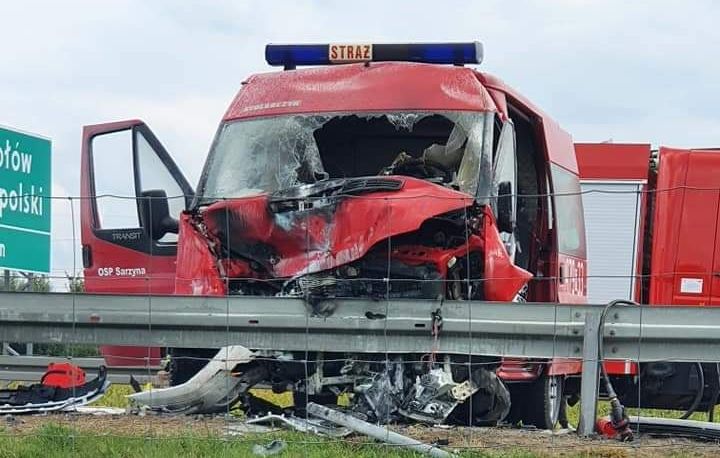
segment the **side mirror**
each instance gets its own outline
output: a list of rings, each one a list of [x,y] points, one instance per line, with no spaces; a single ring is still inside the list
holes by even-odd
[[[178,233],[179,224],[177,220],[170,216],[168,199],[165,190],[143,190],[140,199],[140,215],[141,223],[147,234],[153,240],[158,240],[168,233]]]
[[[512,185],[511,181],[504,181],[499,183],[498,187],[497,208],[497,214],[496,216],[498,228],[500,232],[506,232],[510,233],[514,231],[514,225]]]

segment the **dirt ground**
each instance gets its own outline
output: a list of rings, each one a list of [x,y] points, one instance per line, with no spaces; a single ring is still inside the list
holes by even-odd
[[[408,426],[397,430],[402,433],[427,442],[431,442],[441,439],[447,439],[451,447],[461,450],[468,448],[476,450],[495,451],[511,451],[518,452],[522,450],[540,455],[569,457],[576,456],[619,458],[630,457],[690,456],[703,457],[715,457],[720,455],[720,444],[678,438],[658,438],[646,436],[637,437],[632,443],[623,443],[600,438],[581,439],[573,432],[565,430],[552,434],[548,431],[511,428],[468,428],[458,427],[446,430],[438,427]]]
[[[545,431],[504,428],[466,428],[458,427],[448,428],[419,426],[394,426],[396,431],[429,443],[446,440],[450,448],[460,451],[472,450],[502,455],[506,453],[517,455],[526,452],[538,456],[566,456],[605,457],[609,458],[679,456],[709,457],[720,455],[720,444],[680,438],[655,438],[640,435],[634,442],[627,444],[601,439],[582,439],[571,432],[550,433]],[[82,434],[127,436],[134,437],[161,437],[180,436],[190,433],[203,436],[223,437],[228,424],[242,422],[240,418],[206,417],[115,415],[66,414],[49,414],[45,415],[8,417],[2,420],[5,433],[17,435],[32,435],[39,427],[49,424],[58,424],[70,427]],[[362,436],[351,436],[348,440],[360,442],[368,440]]]

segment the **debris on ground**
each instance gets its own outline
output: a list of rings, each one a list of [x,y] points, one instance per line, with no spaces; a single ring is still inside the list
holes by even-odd
[[[528,430],[515,428],[477,427],[456,426],[451,428],[419,424],[405,425],[387,425],[390,430],[430,445],[440,437],[448,439],[451,447],[483,454],[513,454],[517,456],[572,456],[654,458],[688,456],[699,458],[713,458],[717,456],[717,445],[681,437],[668,437],[650,436],[642,432],[635,443],[627,444],[596,438],[582,438],[574,434],[551,436],[540,430]],[[101,416],[57,413],[46,415],[33,415],[15,416],[17,425],[6,429],[8,436],[24,437],[38,433],[44,426],[51,425],[66,427],[85,435],[107,435],[121,437],[142,437],[173,438],[194,435],[212,440],[223,438],[230,440],[237,438],[243,443],[250,439],[256,442],[263,440],[255,434],[272,433],[272,430],[249,430],[241,419],[231,420],[223,416],[205,416],[197,419],[174,415],[151,415],[144,417],[133,415],[105,415]],[[364,436],[352,435],[344,440],[356,444],[367,444]],[[233,431],[228,435],[229,426],[234,426]],[[291,455],[289,451],[281,456]]]
[[[225,436],[239,436],[257,434],[265,434],[280,431],[279,427],[268,426],[260,424],[249,424],[245,422],[238,423],[234,423],[228,424],[225,428]]]
[[[15,427],[19,425],[17,424],[25,423],[21,420],[18,420],[18,418],[10,414],[6,414],[4,418],[5,418],[5,426],[10,427]]]
[[[263,457],[275,455],[282,453],[287,447],[287,442],[277,439],[272,441],[265,445],[259,444],[254,445],[252,449],[253,454],[257,456]]]
[[[255,366],[243,373],[238,374],[237,367],[251,362],[254,356],[251,350],[241,346],[235,345],[221,348],[212,360],[202,369],[185,383],[168,388],[154,389],[132,394],[128,396],[132,404],[139,406],[146,406],[151,409],[164,412],[189,414],[208,413],[221,413],[227,411],[230,406],[235,403],[241,394],[266,375],[263,366]]]
[[[0,390],[0,414],[9,414],[13,415],[22,414],[44,413],[60,411],[69,411],[81,406],[89,404],[103,396],[111,384],[106,380],[107,372],[103,365],[99,368],[97,377],[85,383],[84,372],[79,368],[68,363],[61,364],[51,364],[39,383],[32,384],[27,386],[21,385],[16,388]]]
[[[80,406],[73,409],[76,413],[80,414],[100,416],[111,415],[124,415],[130,412],[125,408],[115,407],[95,406]]]
[[[303,418],[299,417],[274,414],[270,413],[264,416],[249,419],[244,423],[252,425],[258,425],[267,424],[274,425],[280,423],[288,426],[300,432],[316,434],[323,436],[339,438],[347,436],[353,432],[349,428],[335,426],[334,423],[323,420],[312,418]]]
[[[650,435],[664,437],[680,437],[716,442],[720,439],[720,424],[716,423],[683,419],[677,419],[637,416],[630,418],[630,426],[635,431],[640,431]]]
[[[310,402],[306,409],[309,414],[340,425],[362,434],[369,436],[377,440],[391,444],[405,447],[416,452],[429,455],[436,458],[449,458],[454,456],[447,451],[389,430],[389,429],[369,423],[352,416],[324,406]]]

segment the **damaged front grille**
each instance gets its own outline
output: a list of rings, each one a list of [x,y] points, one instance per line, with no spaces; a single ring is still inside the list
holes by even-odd
[[[366,178],[356,178],[322,181],[312,184],[304,185],[275,192],[271,196],[269,205],[272,212],[277,213],[292,211],[303,211],[318,207],[331,206],[338,202],[337,198],[375,192],[387,192],[396,191],[402,188],[404,182],[398,179],[370,177]]]
[[[444,280],[433,264],[409,265],[396,260],[390,260],[390,268],[388,272],[386,257],[381,260],[365,260],[330,271],[300,276],[290,280],[283,286],[282,295],[306,298],[312,303],[326,299],[346,297],[395,298],[437,298],[444,289]]]
[[[350,179],[338,190],[336,194],[343,195],[350,195],[369,192],[392,191],[396,191],[402,188],[403,184],[403,181],[397,179],[385,178],[364,178]]]

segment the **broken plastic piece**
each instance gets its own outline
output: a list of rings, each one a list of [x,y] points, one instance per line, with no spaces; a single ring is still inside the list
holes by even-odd
[[[276,439],[265,445],[257,444],[253,446],[252,451],[254,455],[264,457],[278,454],[284,451],[287,447],[286,442],[278,439]]]
[[[239,365],[251,362],[254,357],[253,353],[247,348],[235,345],[221,348],[214,358],[187,382],[173,387],[145,391],[127,396],[134,404],[147,406],[152,409],[166,412],[191,414],[206,413],[217,413],[225,411],[237,400],[241,392],[248,388],[247,379],[233,376],[233,370]]]
[[[82,385],[69,388],[62,388],[40,384],[35,384],[28,386],[21,386],[15,389],[8,389],[0,390],[0,415],[32,413],[40,413],[56,411],[71,410],[75,407],[91,403],[103,395],[110,384],[106,379],[106,368],[101,365],[96,378]]]
[[[42,385],[60,388],[70,388],[80,386],[85,383],[85,373],[80,367],[68,362],[60,362],[58,363],[50,363],[47,370],[43,375],[40,381]]]

